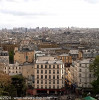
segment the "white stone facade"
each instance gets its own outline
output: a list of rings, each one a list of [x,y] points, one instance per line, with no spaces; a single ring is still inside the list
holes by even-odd
[[[92,88],[91,83],[95,78],[93,74],[94,73],[90,71],[89,67],[92,62],[90,59],[82,59],[84,60],[79,60],[75,61],[71,67],[70,66],[71,79],[71,83],[73,83],[77,85],[78,87],[91,88],[91,86]]]
[[[47,57],[38,57],[38,58],[35,65],[34,69],[35,83],[34,88],[37,89],[61,89],[65,87],[64,80],[64,65],[62,61],[61,60],[57,60],[53,57],[49,57],[49,56]]]

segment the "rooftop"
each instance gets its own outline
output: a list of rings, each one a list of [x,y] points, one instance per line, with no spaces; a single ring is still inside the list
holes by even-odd
[[[39,63],[44,64],[60,64],[64,63],[60,60],[55,59],[55,57],[49,56],[44,56],[42,57],[38,57],[36,61],[37,65],[38,63],[41,64]]]
[[[62,55],[58,55],[61,56],[69,56],[69,54],[60,54]]]
[[[78,54],[80,52],[77,50],[70,50],[69,53],[72,54]]]

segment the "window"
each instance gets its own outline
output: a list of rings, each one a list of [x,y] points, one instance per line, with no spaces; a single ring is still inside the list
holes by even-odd
[[[59,65],[57,65],[57,68],[59,68]]]
[[[45,89],[47,89],[47,85],[45,85]]]
[[[53,80],[53,84],[55,84],[55,80]]]
[[[51,79],[51,75],[49,75],[49,79]]]
[[[49,70],[49,74],[51,74],[51,70]]]
[[[37,79],[39,79],[39,75],[37,75]]]
[[[17,74],[17,71],[16,72]]]
[[[57,79],[59,79],[59,75],[57,75]]]
[[[47,84],[47,80],[45,80],[45,84]]]
[[[53,75],[53,79],[55,79],[55,75]]]
[[[51,89],[51,85],[49,85],[49,89]]]
[[[42,90],[43,89],[43,85],[41,85]]]
[[[43,84],[43,80],[41,80],[41,84]]]
[[[62,80],[64,78],[63,74],[62,76]]]
[[[47,75],[45,75],[45,79],[47,79]]]
[[[49,65],[49,68],[51,68],[51,65]]]
[[[63,64],[62,67],[63,69]]]
[[[47,74],[47,70],[45,70],[45,74]]]
[[[49,84],[51,84],[51,80],[49,80]]]
[[[39,65],[37,65],[37,68],[39,68]]]
[[[57,85],[57,89],[59,89],[59,85]]]
[[[59,74],[59,70],[57,70],[57,74]]]
[[[81,72],[81,69],[79,69],[79,72]]]
[[[64,84],[64,80],[62,80],[62,84]]]
[[[53,68],[55,68],[55,65],[53,65]]]
[[[53,70],[53,74],[55,74],[55,70]]]
[[[39,70],[37,70],[37,73],[39,73]]]
[[[43,70],[41,70],[41,73],[43,73]]]
[[[43,65],[41,65],[41,68],[43,68]]]
[[[43,79],[43,75],[41,75],[41,79]]]
[[[57,84],[59,84],[59,80],[57,80]]]
[[[80,81],[81,83],[81,78]]]
[[[39,84],[39,80],[37,80],[37,84]]]
[[[26,60],[28,60],[28,56],[26,56]]]
[[[45,65],[45,68],[47,68],[47,65]]]
[[[53,85],[54,90],[55,89],[55,85]]]
[[[80,72],[79,77],[81,77],[81,73]]]
[[[39,85],[37,85],[37,88],[39,88]]]

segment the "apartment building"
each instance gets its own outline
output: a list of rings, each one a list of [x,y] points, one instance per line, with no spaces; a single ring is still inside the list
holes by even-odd
[[[9,55],[8,51],[6,51],[0,50],[0,63],[10,64],[9,63]]]
[[[35,65],[28,63],[27,62],[22,65],[20,65],[20,64],[16,62],[15,64],[10,64],[7,66],[3,64],[4,65],[2,71],[7,74],[11,76],[16,75],[20,75],[21,74],[26,80],[27,87],[28,86],[33,86],[33,82],[34,72],[34,67],[33,66]]]
[[[27,86],[33,86],[33,82],[34,74],[34,65],[33,64],[25,63],[26,64],[22,65],[22,74],[24,78],[25,76]]]
[[[62,61],[60,60],[58,60],[51,56],[44,56],[42,57],[38,57],[35,64],[34,71],[34,75],[35,79],[34,88],[38,95],[39,94],[44,93],[44,94],[48,93],[46,94],[55,94],[62,93],[64,90],[65,85],[64,82],[65,82],[64,79],[64,65]]]
[[[18,66],[20,65],[17,63],[13,64],[9,64],[9,65],[4,67],[3,72],[4,70],[4,73],[11,75],[17,75],[22,74],[22,66]]]
[[[69,67],[70,65],[71,63],[72,65],[72,57],[68,54],[62,54],[57,57],[62,60],[64,64],[65,67]]]
[[[34,61],[34,51],[33,50],[29,50],[28,48],[23,49],[25,50],[20,50],[17,48],[15,48],[14,53],[15,53],[14,58],[14,63],[19,62],[17,63],[22,64],[26,62],[31,63]]]
[[[90,71],[89,67],[92,62],[92,59],[84,59],[80,60],[74,61],[70,68],[70,70],[71,76],[70,74],[71,83],[75,84],[78,86],[76,87],[85,88],[91,88],[91,86],[92,88],[91,83],[95,78],[93,74],[94,73]]]
[[[72,58],[72,60],[77,60],[75,59],[79,58],[79,50],[71,50],[70,49],[69,54]]]
[[[99,56],[99,51],[97,51],[94,49],[91,49],[87,50],[82,50],[82,57],[85,58],[95,58],[98,54]]]

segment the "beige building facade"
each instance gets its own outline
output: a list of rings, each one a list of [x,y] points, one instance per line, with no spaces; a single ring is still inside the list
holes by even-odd
[[[32,64],[27,64],[29,63],[25,64],[22,66],[22,74],[25,79],[26,79],[26,83],[28,86],[32,86],[33,88],[34,84],[33,80],[34,74],[34,65]]]
[[[34,51],[27,50],[21,51],[17,49],[19,48],[15,48],[14,53],[15,53],[14,58],[14,63],[19,62],[17,63],[22,64],[26,62],[31,63],[34,61]]]
[[[47,56],[45,57],[38,57],[38,60],[37,58],[36,63],[34,68],[34,72],[35,82],[34,87],[38,94],[40,93],[44,93],[51,94],[51,93],[56,94],[60,92],[63,92],[64,90],[65,85],[64,81],[65,83],[64,76],[64,65],[62,61],[61,60],[57,60],[53,57]]]
[[[20,65],[17,63],[13,64],[9,64],[9,65],[4,67],[4,73],[8,74],[12,76],[13,75],[17,75],[22,74],[22,66],[18,66]]]
[[[65,66],[65,67],[69,67],[70,65],[71,63],[72,65],[72,57],[68,54],[61,54],[63,55],[59,55],[58,58],[62,60]]]

